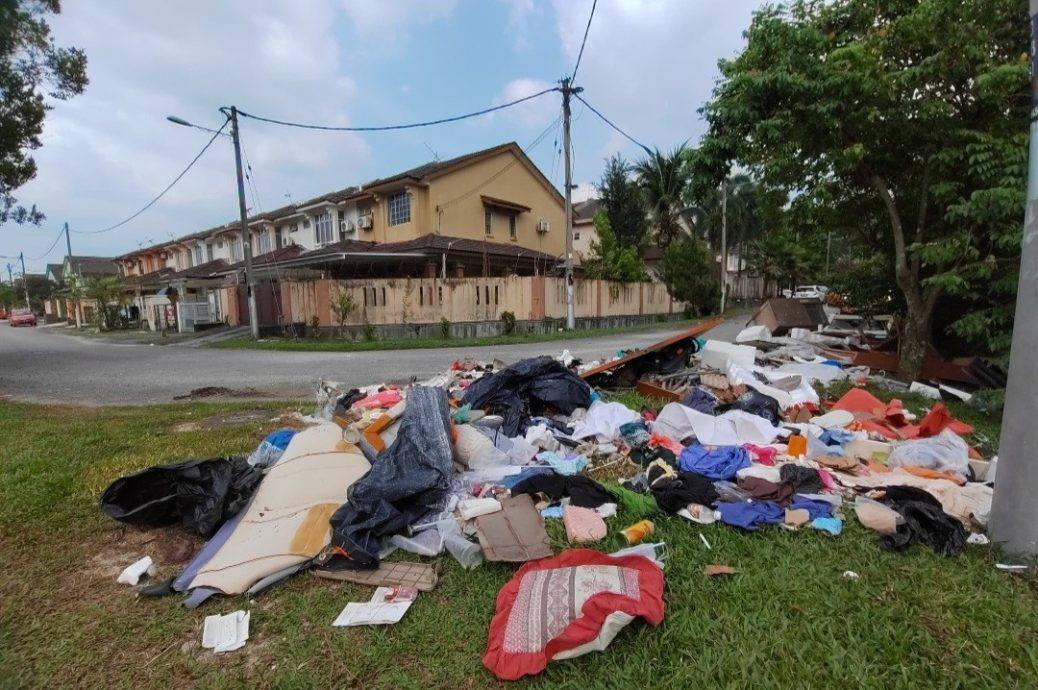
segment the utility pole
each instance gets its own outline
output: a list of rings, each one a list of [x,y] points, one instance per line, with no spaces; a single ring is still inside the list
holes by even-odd
[[[231,106],[228,111],[231,122],[231,134],[235,156],[236,170],[243,252],[245,265],[245,275],[251,335],[253,339],[259,339],[258,320],[254,284],[251,243],[251,235],[247,222],[247,213],[238,125],[238,114],[235,106]]]
[[[570,86],[570,78],[561,79],[563,100],[563,143],[565,151],[565,271],[566,293],[566,330],[575,330],[573,255],[572,198],[572,170],[570,136],[570,123],[571,119],[570,102],[571,95],[581,93],[583,88]]]
[[[727,235],[727,176],[722,182],[722,202],[721,235],[721,251],[722,255],[721,262],[721,298],[720,309],[722,315],[725,310],[727,294],[727,268],[728,258]]]
[[[1038,555],[1038,464],[1034,463],[1033,449],[1038,446],[1038,426],[1033,422],[1034,410],[1038,408],[1038,359],[1031,353],[1038,338],[1038,319],[1035,315],[1038,299],[1035,287],[1038,282],[1038,106],[1038,55],[1035,50],[1038,39],[1038,0],[1030,0],[1032,96],[1027,197],[1015,318],[999,449],[999,456],[990,522],[990,536],[1007,554],[1028,559]]]
[[[830,230],[828,231],[827,238],[825,270],[826,274],[829,274],[830,261],[831,247],[832,231]]]
[[[12,265],[11,263],[7,263],[6,267],[8,272],[9,280],[12,286],[14,285],[12,269]]]
[[[81,328],[80,297],[78,291],[80,287],[79,282],[79,276],[74,273],[75,281],[74,280],[73,297],[74,301],[73,308],[75,319],[75,326],[77,329]],[[71,270],[73,266],[69,227],[67,221],[64,226],[66,241],[68,264]],[[62,279],[68,283],[68,278],[63,274]]]
[[[21,263],[21,267],[26,307],[31,311],[31,306],[30,304],[27,277],[24,261],[24,253],[19,253],[19,259]]]

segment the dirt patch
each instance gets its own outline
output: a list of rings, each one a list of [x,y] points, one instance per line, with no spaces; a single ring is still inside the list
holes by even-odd
[[[144,529],[123,525],[119,525],[103,536],[101,549],[85,563],[82,572],[86,580],[114,582],[124,568],[146,555],[152,558],[159,571],[153,581],[158,581],[177,570],[195,554],[204,543],[203,539],[187,534],[177,526],[162,528]]]
[[[266,396],[263,392],[251,387],[243,389],[234,389],[216,386],[207,386],[194,389],[185,395],[174,396],[174,400],[195,400],[219,397],[236,398],[253,398]]]

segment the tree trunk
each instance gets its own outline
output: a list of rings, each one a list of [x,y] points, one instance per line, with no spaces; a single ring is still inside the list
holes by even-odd
[[[922,305],[915,305],[909,304],[905,322],[901,330],[900,339],[900,360],[897,374],[900,379],[907,382],[921,379],[924,361],[930,340],[931,310]]]

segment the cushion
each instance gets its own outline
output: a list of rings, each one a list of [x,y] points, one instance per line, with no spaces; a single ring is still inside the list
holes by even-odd
[[[488,645],[483,659],[484,665],[500,679],[513,680],[542,671],[551,660],[569,658],[591,651],[604,649],[621,629],[638,616],[655,625],[661,623],[664,617],[663,571],[649,559],[642,556],[612,557],[593,550],[571,549],[555,557],[526,563],[498,594],[495,614],[491,622]]]

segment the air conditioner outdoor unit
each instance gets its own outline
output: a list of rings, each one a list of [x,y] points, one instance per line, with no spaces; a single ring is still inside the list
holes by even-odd
[[[373,217],[370,213],[366,215],[363,215],[358,218],[358,225],[361,229],[370,230],[373,224]]]
[[[347,236],[355,234],[356,230],[356,227],[353,221],[347,220],[341,220],[340,223],[340,231]]]
[[[539,220],[537,227],[537,232],[543,234],[548,233],[550,229],[550,225],[549,221],[541,219],[543,220]]]

